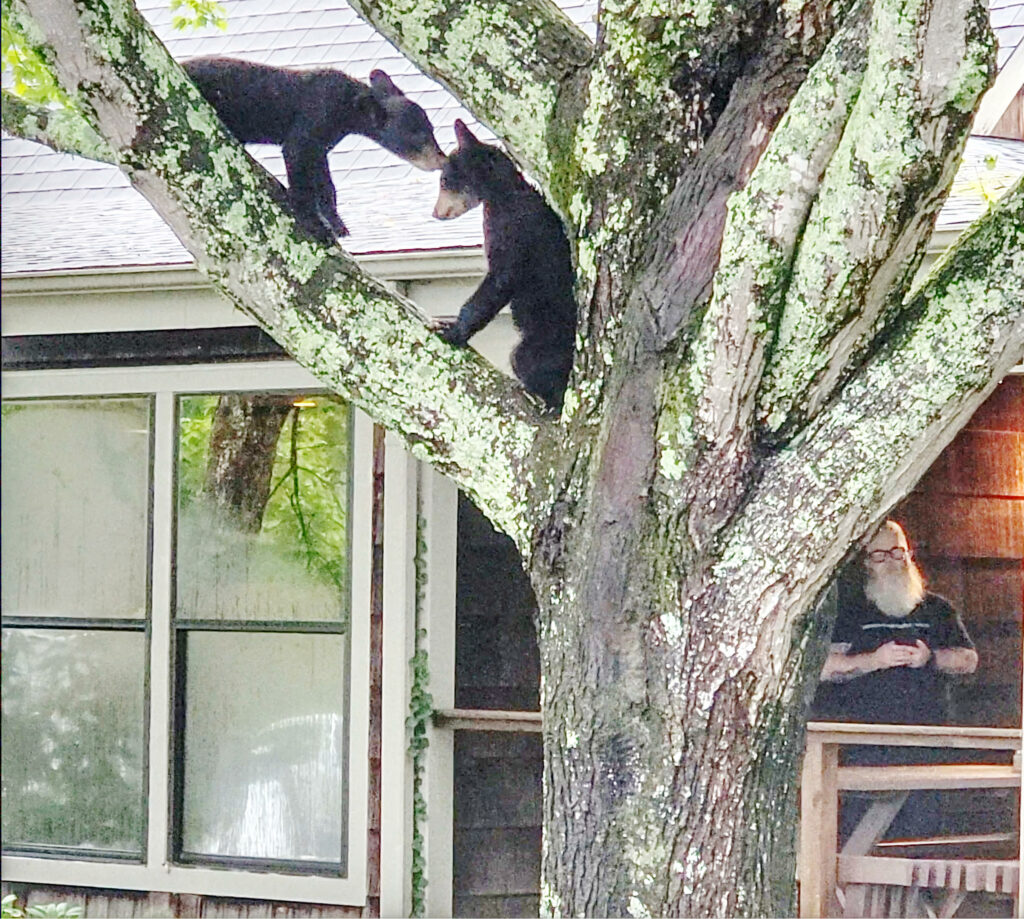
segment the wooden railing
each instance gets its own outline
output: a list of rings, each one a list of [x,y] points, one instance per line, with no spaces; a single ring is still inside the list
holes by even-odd
[[[1021,731],[1017,729],[891,725],[868,725],[810,721],[807,727],[807,745],[801,781],[801,812],[799,870],[801,919],[839,915],[836,888],[838,873],[838,791],[845,790],[891,792],[864,817],[845,848],[850,857],[861,857],[888,825],[911,789],[944,789],[1021,787],[1020,757]],[[1018,751],[1013,766],[963,764],[914,766],[838,766],[838,750],[841,745],[917,746]]]
[[[804,919],[837,915],[836,887],[838,874],[838,791],[847,790],[903,793],[888,796],[875,811],[875,817],[890,821],[911,789],[946,789],[1020,787],[1021,777],[1019,754],[1014,765],[999,766],[966,764],[915,766],[838,766],[838,750],[843,744],[937,747],[1020,751],[1022,735],[1020,729],[854,724],[811,721],[807,727],[807,745],[801,781],[801,815],[799,860],[800,916]],[[445,709],[433,712],[435,725],[455,730],[527,732],[541,732],[542,717],[540,712]],[[857,827],[866,838],[877,828],[877,818],[873,824]],[[853,837],[851,852],[859,852],[858,839]]]
[[[538,712],[499,710],[465,709],[438,709],[433,712],[434,725],[455,730],[519,732],[524,733],[538,733],[542,731],[542,714]]]

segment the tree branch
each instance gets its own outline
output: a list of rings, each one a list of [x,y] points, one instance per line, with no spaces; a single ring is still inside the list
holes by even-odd
[[[351,0],[357,12],[397,46],[426,73],[438,79],[507,142],[521,164],[541,181],[548,181],[552,172],[556,109],[561,95],[580,69],[588,63],[593,53],[593,44],[550,0],[490,0],[484,4],[470,0]]]
[[[681,328],[688,339],[694,332],[692,319],[707,296],[717,264],[728,196],[747,182],[781,116],[833,33],[836,5],[817,0],[805,0],[780,10],[770,2],[715,4],[698,12],[693,5],[673,6],[669,14],[657,4],[643,2],[602,10],[605,39],[590,85],[588,107],[581,116],[574,147],[575,191],[570,211],[579,230],[578,255],[584,349],[579,363],[592,385],[581,393],[584,413],[610,367],[641,353],[659,352],[677,345]]]
[[[959,162],[974,108],[991,75],[993,45],[984,4],[975,0],[885,0],[874,5],[866,80],[841,142],[830,163],[800,247],[764,386],[758,398],[760,412],[769,430],[785,436],[815,414],[880,329],[887,311],[898,310],[923,255],[923,247]]]
[[[454,350],[428,329],[413,303],[390,293],[337,248],[327,248],[297,234],[292,217],[283,210],[284,190],[225,133],[219,121],[128,0],[18,0],[47,35],[62,85],[77,96],[134,185],[170,225],[212,283],[330,388],[351,400],[403,438],[415,455],[432,463],[470,493],[492,520],[525,547],[529,544],[531,521],[525,519],[522,469],[542,426],[538,408],[519,388],[473,352]]]
[[[26,102],[5,89],[2,93],[2,119],[3,129],[13,136],[43,144],[59,152],[68,153],[111,164],[116,163],[114,153],[106,143],[78,113],[66,108],[51,108]]]
[[[898,327],[794,441],[766,464],[765,472],[727,532],[726,547],[716,581],[738,591],[764,597],[760,614],[743,625],[742,641],[756,658],[755,668],[771,671],[786,659],[785,649],[759,646],[759,636],[790,636],[782,621],[792,624],[824,587],[851,545],[904,497],[1000,381],[1024,356],[1024,179],[973,226],[933,270],[924,286],[914,294]],[[789,533],[788,545],[779,543],[779,533]],[[774,544],[774,555],[765,554],[762,547]],[[751,666],[750,661],[737,661],[737,667]]]
[[[858,6],[799,88],[745,187],[731,195],[711,300],[685,364],[679,364],[677,404],[691,406],[684,423],[676,412],[663,418],[659,435],[662,490],[682,490],[681,499],[691,506],[690,529],[695,541],[702,544],[716,527],[727,520],[744,493],[743,482],[752,458],[754,397],[765,365],[765,329],[773,327],[783,303],[792,259],[826,166],[834,152],[862,81],[867,21],[863,4]]]

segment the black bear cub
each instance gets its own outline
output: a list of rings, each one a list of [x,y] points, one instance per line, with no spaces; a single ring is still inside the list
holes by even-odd
[[[522,337],[512,356],[512,368],[527,390],[541,397],[549,408],[560,409],[572,366],[577,318],[570,247],[560,219],[539,193],[527,183],[510,158],[494,146],[480,142],[461,121],[454,122],[458,146],[443,167],[434,215],[437,219],[454,219],[482,202],[484,206],[484,244],[488,267],[487,275],[455,319],[440,323],[438,333],[447,341],[460,347],[491,321],[506,304],[510,304],[512,318]]]
[[[349,133],[364,135],[422,170],[440,170],[446,160],[435,139],[431,124],[422,108],[407,98],[383,71],[372,71],[369,86],[334,69],[294,70],[228,58],[202,57],[189,60],[182,65],[205,99],[214,107],[227,129],[242,143],[267,143],[281,145],[289,182],[289,199],[295,215],[306,230],[327,243],[349,232],[337,211],[335,191],[326,154]]]

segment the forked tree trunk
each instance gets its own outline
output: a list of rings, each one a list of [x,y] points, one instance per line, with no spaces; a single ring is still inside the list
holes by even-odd
[[[562,417],[543,416],[521,390],[468,350],[454,351],[427,327],[417,309],[360,272],[344,254],[295,237],[280,187],[254,168],[124,0],[14,0],[11,13],[57,65],[64,88],[78,96],[89,124],[69,124],[5,99],[4,127],[61,147],[95,151],[118,162],[181,238],[213,283],[333,390],[353,401],[461,487],[521,550],[538,598],[545,744],[545,821],[542,908],[554,915],[766,916],[794,913],[795,784],[807,690],[820,666],[830,616],[813,609],[847,552],[915,482],[1001,377],[1024,357],[1024,190],[1019,183],[964,239],[917,293],[909,288],[990,70],[992,45],[982,0],[604,3],[595,43],[546,0],[351,0],[361,12],[501,135],[559,209],[575,245],[581,342]]]

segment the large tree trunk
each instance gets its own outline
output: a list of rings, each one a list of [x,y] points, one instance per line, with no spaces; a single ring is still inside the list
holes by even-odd
[[[227,394],[219,397],[211,428],[204,494],[221,513],[224,520],[243,532],[256,533],[260,531],[267,502],[270,495],[278,442],[283,425],[293,410],[294,396],[274,394]]]
[[[782,609],[765,629],[764,640],[781,646],[759,649],[742,623],[765,620],[765,584],[728,582],[719,575],[720,549],[695,555],[686,515],[667,515],[650,488],[656,449],[649,379],[627,389],[633,403],[621,405],[621,424],[613,425],[594,476],[577,467],[580,512],[570,513],[566,504],[538,544],[531,567],[538,601],[545,745],[544,909],[552,915],[628,916],[792,915],[796,784],[806,694],[816,683],[830,617],[805,615],[790,639]],[[791,602],[807,609],[820,587],[809,586]]]

